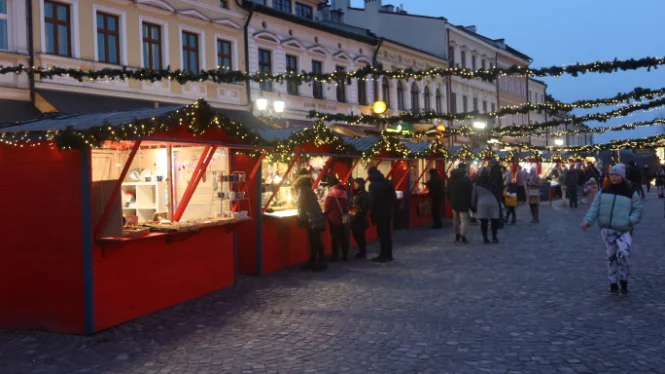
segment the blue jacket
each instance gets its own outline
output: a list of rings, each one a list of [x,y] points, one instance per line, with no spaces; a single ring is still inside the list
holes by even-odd
[[[368,170],[368,175],[370,183],[369,188],[369,206],[371,219],[375,222],[384,219],[390,219],[393,208],[389,199],[389,194],[390,190],[388,185],[389,181],[384,176],[376,167],[370,167]]]
[[[622,232],[630,231],[635,225],[639,223],[642,215],[643,207],[642,202],[638,193],[633,191],[631,187],[625,183],[613,185],[603,189],[601,193],[596,196],[583,221],[591,227],[597,220],[600,227],[614,230]]]

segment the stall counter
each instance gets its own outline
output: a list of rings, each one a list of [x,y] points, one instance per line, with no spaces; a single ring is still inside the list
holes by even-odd
[[[432,223],[431,206],[431,200],[428,193],[415,193],[411,195],[410,213],[411,215],[410,219],[410,223],[411,227],[417,227],[426,225]],[[422,205],[429,205],[429,209],[425,209],[418,207]]]

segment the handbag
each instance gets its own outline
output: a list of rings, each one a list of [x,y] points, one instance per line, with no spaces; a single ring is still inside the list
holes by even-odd
[[[351,224],[352,217],[349,213],[345,214],[339,201],[336,195],[334,197],[339,209],[342,216],[342,222],[346,228],[349,228]]]

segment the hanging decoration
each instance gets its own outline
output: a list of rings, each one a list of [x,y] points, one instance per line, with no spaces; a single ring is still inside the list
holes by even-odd
[[[595,134],[607,132],[613,132],[618,131],[631,130],[642,127],[657,126],[665,125],[665,119],[656,119],[654,120],[607,127],[589,127],[581,124],[580,129],[543,132],[536,131],[534,132],[527,131],[511,132],[504,132],[499,129],[498,133],[501,135],[513,137],[561,137],[568,135],[589,134]]]
[[[295,151],[299,147],[306,144],[310,144],[317,146],[329,145],[331,148],[331,152],[342,155],[345,154],[356,154],[357,152],[352,146],[348,144],[341,138],[334,134],[333,130],[320,121],[316,121],[312,128],[306,128],[291,135],[287,141],[274,144],[275,148],[268,155],[268,159],[275,162],[282,162],[287,163],[296,155]]]
[[[454,158],[459,161],[463,161],[476,158],[475,152],[468,145],[464,144],[458,150],[455,155]]]
[[[413,157],[420,159],[431,158],[453,159],[452,153],[441,142],[437,141],[433,141],[426,149],[420,152],[413,153]]]
[[[402,143],[402,139],[396,134],[383,131],[378,141],[368,150],[362,153],[362,159],[366,160],[377,157],[384,153],[395,154],[404,158],[412,158],[411,153],[407,147]]]
[[[31,67],[20,65],[0,67],[0,75],[13,74],[27,74],[34,75],[41,79],[51,79],[55,77],[69,77],[78,81],[132,80],[147,81],[173,80],[181,84],[190,82],[239,83],[248,81],[261,83],[268,81],[280,83],[288,82],[305,83],[313,81],[325,83],[336,82],[340,83],[349,82],[353,79],[377,79],[383,76],[390,79],[419,80],[428,77],[442,77],[455,76],[467,79],[479,78],[490,82],[496,80],[497,76],[515,75],[541,77],[559,77],[565,74],[575,77],[589,73],[611,73],[645,68],[649,71],[665,64],[665,57],[646,57],[645,58],[607,61],[600,61],[542,68],[532,68],[515,65],[507,68],[497,68],[481,70],[473,70],[462,68],[435,68],[424,70],[404,69],[386,70],[368,66],[350,72],[338,71],[329,73],[299,72],[288,72],[276,74],[268,73],[250,73],[219,68],[190,72],[185,70],[157,69],[106,68],[98,70],[88,70],[58,67]]]
[[[489,146],[486,147],[486,148],[482,150],[478,156],[479,159],[487,161],[498,158],[498,154]]]
[[[565,159],[560,152],[553,152],[550,157],[549,160],[549,162],[559,164],[565,163],[566,161]]]

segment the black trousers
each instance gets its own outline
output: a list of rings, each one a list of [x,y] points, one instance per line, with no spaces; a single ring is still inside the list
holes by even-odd
[[[512,222],[515,222],[516,220],[516,208],[514,207],[506,207],[507,213],[506,211],[505,222],[506,220],[507,222],[512,215]]]
[[[491,227],[492,237],[493,239],[497,239],[498,227],[499,223],[499,219],[480,219],[481,225],[481,231],[484,239],[487,240],[488,238],[488,227],[490,220],[491,222]]]
[[[525,186],[518,186],[517,189],[517,197],[518,201],[523,203],[526,202],[526,190]]]
[[[578,196],[577,189],[576,187],[574,188],[569,188],[567,192],[567,196],[569,199],[570,203],[570,207],[577,207],[578,205]]]
[[[389,216],[387,217],[381,217],[376,223],[376,227],[377,233],[380,243],[380,253],[379,257],[384,258],[391,259],[393,258],[392,251],[392,240],[390,226],[391,221]]]
[[[442,204],[442,198],[432,198],[432,213],[433,223],[434,227],[441,228],[442,226],[441,216]]]
[[[341,251],[343,257],[346,258],[348,254],[349,247],[349,243],[347,235],[347,228],[343,225],[336,225],[330,224],[331,241],[332,253],[332,258],[338,259]]]
[[[364,227],[352,227],[352,231],[353,237],[357,244],[359,249],[359,253],[365,254],[366,252],[367,247],[366,232],[366,228]]]
[[[308,229],[308,239],[310,246],[310,254],[309,265],[314,267],[324,264],[324,246],[321,237],[321,231],[317,230]]]

